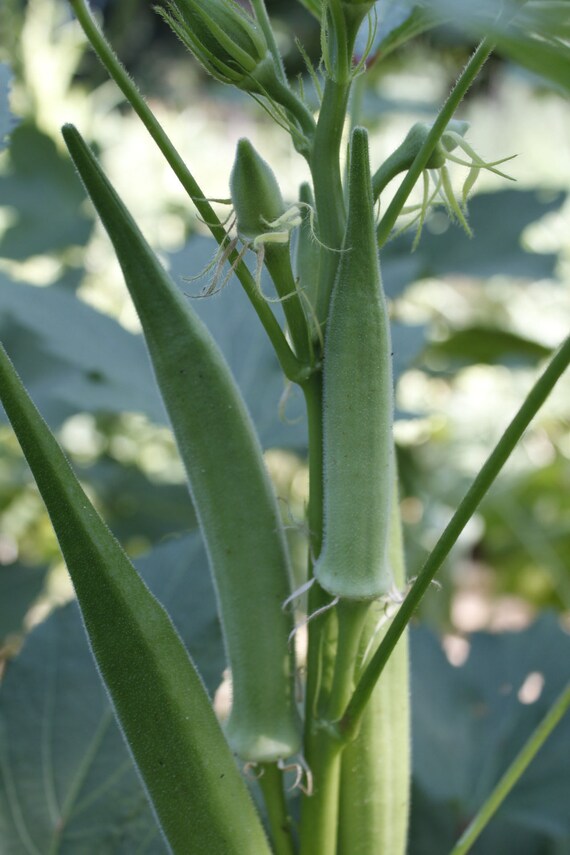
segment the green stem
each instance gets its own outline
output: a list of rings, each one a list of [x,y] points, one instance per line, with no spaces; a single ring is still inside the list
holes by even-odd
[[[313,151],[310,165],[313,181],[318,222],[319,238],[322,244],[319,274],[318,301],[316,309],[318,321],[322,324],[326,321],[328,307],[340,256],[339,251],[342,245],[346,216],[340,161],[340,152],[345,119],[350,89],[350,84],[340,84],[329,78],[326,82],[314,140]]]
[[[141,120],[191,199],[219,245],[228,239],[225,229],[176,149],[100,30],[85,0],[69,0],[76,16],[97,56]],[[303,376],[304,368],[294,355],[272,310],[257,288],[253,277],[243,261],[238,261],[238,254],[234,251],[228,258],[230,264],[235,265],[235,272],[271,341],[285,375],[291,380],[296,381]]]
[[[275,37],[266,8],[264,0],[251,0],[251,4],[257,21],[264,36],[275,63],[280,79],[286,84],[286,78],[281,55],[279,51]]]
[[[439,113],[431,129],[419,151],[414,161],[389,205],[378,226],[377,233],[378,243],[380,247],[385,243],[402,209],[453,115],[487,59],[493,50],[496,43],[487,36],[479,45],[464,68]]]
[[[261,773],[258,782],[263,795],[266,808],[271,841],[274,855],[294,855],[294,848],[290,833],[291,829],[291,822],[283,789],[282,773],[273,762],[261,766]]]
[[[303,799],[300,829],[301,846],[299,855],[336,855],[336,848],[338,829],[338,808],[340,785],[341,752],[343,744],[321,728],[317,733],[314,742],[314,755],[310,765],[313,776],[314,788],[313,794]]]
[[[307,410],[309,443],[309,477],[310,491],[308,507],[309,547],[309,577],[312,576],[313,565],[320,553],[322,544],[323,520],[322,423],[322,375],[319,371],[313,375],[310,380],[303,388]],[[309,764],[313,734],[314,715],[320,683],[322,653],[324,618],[318,618],[308,624],[307,678],[306,685],[305,716],[305,751]],[[308,610],[310,614],[323,606],[327,601],[321,588],[315,583],[310,590]]]
[[[345,741],[350,740],[356,732],[370,696],[395,646],[438,570],[499,473],[530,423],[570,363],[570,335],[557,351],[531,390],[475,479],[426,561],[417,578],[391,624],[381,644],[362,676],[339,724],[339,731]]]
[[[385,188],[392,179],[402,171],[410,169],[413,164],[408,156],[399,148],[386,159],[376,171],[372,178],[373,199],[376,202]]]
[[[297,121],[306,138],[305,147],[301,146],[301,151],[306,157],[311,149],[311,145],[315,132],[316,126],[315,121],[310,111],[290,87],[287,83],[278,80],[273,82],[271,94]],[[292,134],[292,139],[295,144],[295,136]]]
[[[334,32],[335,46],[335,55],[333,58],[333,69],[331,69],[336,80],[344,83],[350,80],[350,63],[352,55],[352,44],[348,44],[348,36],[346,26],[346,21],[342,5],[341,0],[329,0],[328,7],[331,16],[332,26]]]
[[[408,636],[406,631],[399,641],[380,680],[375,687],[362,719],[358,734],[345,748],[342,753],[339,819],[338,855],[369,855],[376,852],[388,855],[403,855],[406,851],[410,797],[410,714]],[[406,582],[398,492],[395,478],[390,530],[389,557],[397,589],[402,590]],[[360,671],[364,668],[364,657],[370,658],[381,642],[388,625],[379,626],[380,613],[373,608],[369,612],[360,643],[359,659]]]
[[[342,599],[337,608],[339,629],[333,682],[328,703],[326,716],[329,722],[333,723],[341,716],[350,697],[354,684],[355,665],[358,658],[358,651],[363,628],[370,609],[370,602],[353,602]]]
[[[329,735],[321,729],[318,720],[320,698],[327,697],[336,646],[335,637],[335,612],[331,610],[309,622],[305,711],[305,756],[314,779],[314,793],[303,798],[301,821],[301,855],[334,855],[340,771],[340,757]],[[313,563],[319,556],[322,544],[323,522],[322,425],[322,374],[314,374],[303,388],[307,408],[309,432],[309,458],[310,492],[308,511],[310,546],[309,573],[312,574]],[[326,604],[330,599],[315,582],[309,593],[309,615]]]
[[[465,855],[470,849],[480,834],[524,772],[552,731],[570,707],[570,685],[568,685],[545,716],[497,784],[478,812],[451,851],[449,855]]]
[[[266,244],[264,255],[265,264],[274,284],[284,312],[297,357],[305,364],[311,364],[311,337],[306,318],[300,299],[292,269],[289,244]]]

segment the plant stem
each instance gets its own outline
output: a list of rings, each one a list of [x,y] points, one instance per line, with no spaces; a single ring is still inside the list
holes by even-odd
[[[265,247],[264,256],[265,264],[274,284],[282,306],[297,357],[304,363],[308,365],[311,361],[310,345],[311,339],[305,314],[300,299],[291,265],[291,257],[289,244],[269,244]]]
[[[408,636],[407,630],[400,639],[366,707],[357,736],[343,749],[341,764],[341,783],[339,804],[338,855],[369,855],[376,852],[388,855],[403,855],[406,851],[410,795],[410,707]],[[406,583],[398,492],[395,478],[390,531],[389,556],[397,589],[402,590]],[[388,625],[379,626],[380,614],[373,606],[369,612],[360,644],[358,663],[360,673],[379,645]]]
[[[69,0],[77,18],[97,56],[141,120],[191,199],[216,241],[221,245],[227,240],[227,232],[176,149],[102,33],[85,0]],[[290,348],[278,322],[269,305],[257,289],[254,279],[243,260],[238,261],[238,254],[234,251],[227,257],[230,264],[235,265],[235,272],[270,339],[285,375],[291,380],[298,381],[303,375],[305,369]]]
[[[338,828],[338,808],[340,784],[340,762],[343,745],[325,730],[319,729],[314,740],[314,752],[311,762],[314,785],[313,794],[303,799],[300,830],[301,845],[299,855],[336,855],[336,848]]]
[[[307,674],[305,708],[305,756],[315,783],[314,793],[303,797],[301,823],[301,855],[334,855],[336,840],[336,824],[340,768],[339,755],[329,735],[321,729],[318,721],[319,699],[327,696],[336,645],[334,634],[334,613],[332,609],[308,623]],[[308,511],[310,539],[309,574],[321,551],[323,526],[322,418],[322,375],[317,371],[303,388],[307,408],[309,432],[309,458],[310,492]],[[327,603],[330,599],[315,581],[309,593],[309,615]]]
[[[570,335],[557,351],[533,387],[473,482],[425,563],[403,603],[394,618],[381,644],[362,676],[339,724],[339,732],[344,740],[349,741],[357,730],[368,701],[376,683],[413,613],[454,544],[501,470],[530,423],[570,363]]]
[[[318,302],[316,309],[318,321],[322,324],[326,321],[328,307],[340,256],[339,252],[343,240],[346,215],[340,163],[340,151],[350,88],[350,84],[340,84],[329,78],[326,82],[314,140],[313,151],[310,165],[313,181],[318,222],[319,238],[324,245],[321,249],[321,261],[319,273]]]
[[[333,681],[327,708],[326,717],[328,721],[335,722],[342,714],[350,697],[354,684],[354,676],[362,630],[370,609],[370,602],[353,602],[345,600],[341,600],[337,607],[339,629]]]
[[[470,849],[480,834],[524,772],[557,724],[570,707],[570,685],[568,685],[561,694],[508,768],[451,851],[449,855],[465,855]]]
[[[294,849],[290,834],[291,824],[286,801],[283,790],[282,773],[273,762],[261,765],[261,773],[258,782],[263,795],[266,808],[272,846],[274,855],[294,855]]]
[[[309,577],[311,577],[313,565],[320,553],[322,544],[323,514],[322,429],[322,373],[317,371],[303,388],[307,410],[309,443],[309,477],[310,491],[308,507],[309,547]],[[313,731],[313,716],[319,684],[321,649],[321,642],[320,638],[323,625],[321,618],[317,618],[314,622],[308,624],[307,674],[305,712],[305,751],[310,751],[310,744]],[[325,604],[324,593],[316,583],[312,586],[309,596],[309,614]]]
[[[421,147],[414,161],[389,205],[378,226],[377,233],[378,243],[381,248],[386,241],[402,209],[442,135],[460,103],[494,48],[496,42],[487,36],[479,45],[464,68],[439,113],[425,141]]]
[[[280,78],[283,83],[287,83],[281,55],[278,48],[268,15],[264,0],[251,0],[251,4],[257,21],[264,36],[276,66]]]

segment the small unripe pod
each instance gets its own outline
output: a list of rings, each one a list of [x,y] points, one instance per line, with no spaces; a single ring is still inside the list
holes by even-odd
[[[236,216],[238,234],[248,239],[252,240],[271,230],[269,224],[279,219],[285,213],[285,206],[277,180],[270,166],[257,152],[249,140],[243,137],[238,143],[235,160],[230,179],[230,190],[232,202]]]
[[[349,202],[347,227],[337,277],[333,291],[325,336],[324,373],[324,546],[314,571],[320,585],[332,595],[356,600],[377,598],[389,592],[393,581],[387,552],[393,481],[393,391],[389,321],[385,297],[382,289],[376,237],[366,130],[356,127],[352,136],[348,184]]]

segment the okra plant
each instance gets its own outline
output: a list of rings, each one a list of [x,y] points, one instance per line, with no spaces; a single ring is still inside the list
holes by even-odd
[[[234,0],[169,0],[156,11],[215,80],[250,94],[285,131],[311,174],[295,199],[285,199],[273,170],[247,138],[239,141],[228,185],[229,217],[221,219],[107,42],[85,0],[69,2],[95,53],[143,122],[219,245],[211,265],[211,291],[239,279],[274,349],[286,381],[302,390],[308,423],[310,492],[307,513],[308,544],[305,581],[294,583],[283,522],[252,420],[222,353],[188,299],[164,269],[78,130],[67,124],[62,131],[69,154],[113,246],[143,329],[149,355],[187,476],[213,578],[233,689],[229,721],[221,726],[198,673],[163,606],[152,595],[86,495],[56,441],[22,385],[3,347],[0,351],[0,395],[42,495],[73,582],[93,655],[167,845],[176,855],[294,855],[405,855],[410,804],[410,744],[408,622],[449,552],[532,419],[570,362],[570,337],[554,354],[468,491],[423,567],[405,570],[393,429],[394,401],[389,306],[383,287],[382,249],[399,228],[417,226],[417,241],[430,206],[442,202],[456,223],[468,231],[467,198],[482,169],[497,172],[502,160],[486,161],[470,146],[468,125],[454,114],[495,46],[506,45],[525,3],[505,4],[486,19],[487,31],[434,120],[414,125],[400,145],[383,163],[371,163],[367,130],[351,120],[351,89],[362,84],[371,61],[380,61],[377,34],[382,25],[383,2],[340,0],[301,0],[320,23],[322,58],[316,69],[304,53],[314,96],[289,82],[263,0],[251,0],[251,8]],[[567,689],[453,851],[465,853],[570,703]],[[446,17],[445,4],[423,4],[420,30]],[[462,198],[457,199],[448,174],[448,161],[466,168]],[[255,807],[247,784],[253,777],[263,797]],[[416,183],[424,182],[421,201],[407,204]],[[306,656],[299,655],[302,630],[309,636]],[[301,814],[291,809],[290,780]],[[266,273],[275,291],[267,294]]]

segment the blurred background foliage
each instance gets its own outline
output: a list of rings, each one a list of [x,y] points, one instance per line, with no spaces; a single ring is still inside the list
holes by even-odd
[[[4,0],[0,12],[2,84],[18,123],[0,160],[0,335],[40,409],[58,435],[91,497],[133,557],[197,527],[181,469],[117,262],[65,154],[58,128],[73,121],[98,152],[108,173],[147,236],[190,299],[199,296],[214,247],[180,187],[138,121],[94,58],[63,0]],[[415,252],[409,232],[392,239],[383,255],[383,277],[392,307],[397,384],[397,437],[409,576],[414,577],[470,482],[530,386],[540,364],[567,333],[570,320],[570,110],[557,82],[494,56],[462,107],[460,117],[471,122],[468,141],[488,161],[517,154],[507,168],[516,185],[485,172],[470,204],[471,241],[438,209],[432,212]],[[458,667],[467,657],[471,631],[525,629],[544,608],[561,633],[570,633],[570,377],[564,377],[540,413],[478,513],[464,533],[421,610],[420,618],[443,636],[448,666]],[[279,128],[242,93],[224,89],[205,77],[144,0],[98,1],[107,34],[202,186],[211,197],[225,197],[237,139],[247,134],[278,175],[285,197],[294,200],[307,169]],[[300,576],[304,559],[303,511],[307,496],[306,445],[300,400],[284,386],[267,341],[237,283],[232,280],[218,296],[192,300],[226,353],[253,414],[282,503]],[[0,418],[0,642],[4,659],[18,650],[24,633],[72,596],[50,524],[9,427]],[[371,128],[372,158],[376,164],[399,144],[414,121],[432,118],[473,46],[472,36],[449,25],[430,30],[374,64],[356,86],[353,117]],[[318,23],[300,3],[267,0],[290,76],[306,73],[296,37],[319,63]],[[451,171],[458,189],[465,172],[459,166]]]

